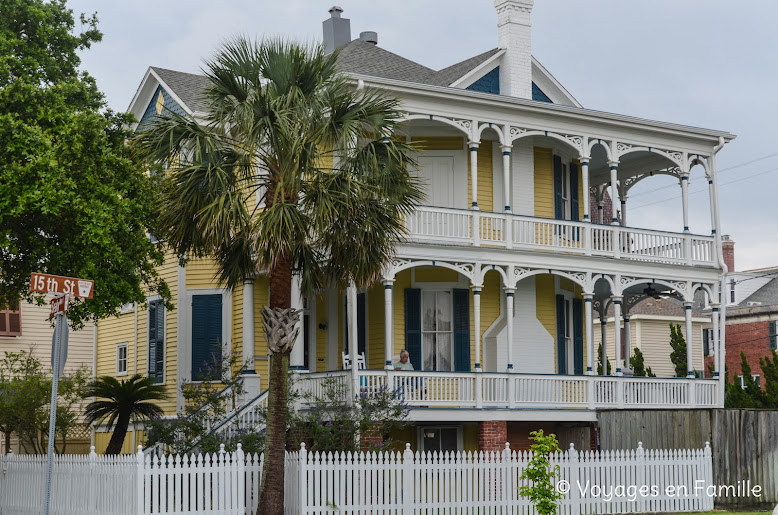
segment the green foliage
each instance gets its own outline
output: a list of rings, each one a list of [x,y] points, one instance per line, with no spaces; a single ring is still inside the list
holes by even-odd
[[[293,415],[290,422],[289,443],[291,447],[298,448],[300,440],[306,442],[311,452],[356,452],[360,450],[359,436],[370,435],[381,435],[382,443],[372,442],[367,451],[378,451],[396,448],[399,443],[393,439],[393,435],[399,430],[407,426],[408,407],[403,400],[402,392],[390,390],[384,386],[369,391],[364,389],[350,402],[348,381],[344,381],[342,377],[329,377],[322,383],[322,396],[302,395],[301,400],[308,405],[306,409]]]
[[[687,345],[680,324],[674,324],[670,323],[670,345],[672,350],[670,356],[671,361],[675,368],[676,377],[686,377],[688,372],[687,363]]]
[[[597,375],[602,375],[602,343],[598,344],[597,357]],[[610,360],[611,359],[607,359],[607,375],[612,375],[612,366]]]
[[[629,359],[630,367],[633,371],[633,375],[637,377],[656,377],[656,375],[652,372],[651,367],[645,367],[643,354],[638,348],[634,348],[633,355]]]
[[[559,473],[559,465],[552,466],[550,462],[553,453],[561,451],[555,434],[544,435],[543,429],[530,432],[531,438],[535,443],[531,445],[532,457],[526,468],[522,472],[520,479],[529,480],[530,484],[519,487],[519,491],[522,496],[529,498],[539,515],[550,515],[556,513],[558,501],[564,496],[555,488],[554,479]]]
[[[201,452],[217,452],[221,443],[229,451],[235,451],[238,442],[242,444],[242,448],[246,453],[262,452],[264,445],[264,433],[256,428],[234,428],[237,436],[231,439],[225,439],[222,435],[211,432],[211,428],[223,420],[227,413],[235,409],[244,395],[243,375],[229,372],[242,368],[239,360],[235,354],[230,354],[221,359],[213,359],[206,364],[197,382],[183,380],[179,386],[184,402],[183,412],[174,419],[154,418],[146,424],[147,432],[146,446],[151,447],[161,443],[167,451],[174,453],[186,453],[196,449]]]
[[[13,432],[17,436],[23,449],[27,452],[45,455],[48,444],[52,379],[42,364],[33,354],[32,350],[28,352],[23,350],[18,352],[6,352],[0,363],[0,429],[8,438]],[[82,368],[59,378],[58,387],[57,412],[55,427],[57,438],[54,449],[59,453],[65,453],[69,432],[79,424],[80,402],[88,382],[89,370]]]
[[[731,384],[729,380],[729,370],[725,374],[726,388],[725,407],[732,408],[778,409],[778,353],[771,351],[771,355],[758,359],[762,373],[761,377],[764,388],[757,384],[752,375],[752,370],[744,353],[741,350],[741,371],[745,388],[741,387],[740,381],[736,373]]]
[[[74,34],[74,16],[62,0],[0,0],[0,113],[0,307],[21,299],[44,301],[29,291],[30,274],[37,271],[92,279],[96,282],[94,299],[72,301],[68,316],[74,328],[80,327],[86,319],[116,315],[120,306],[132,302],[144,302],[150,289],[169,299],[168,290],[155,271],[163,256],[145,232],[153,223],[152,210],[156,191],[142,164],[131,157],[125,145],[131,117],[108,111],[92,77],[79,70],[79,53],[101,39],[96,17],[82,18],[83,32]]]
[[[118,380],[111,376],[101,376],[91,383],[84,394],[85,397],[94,397],[98,398],[87,405],[85,411],[85,419],[87,424],[105,422],[108,431],[113,430],[113,434],[106,450],[106,454],[119,454],[130,422],[143,422],[152,418],[161,416],[163,411],[154,401],[166,399],[165,386],[157,383],[155,379],[136,374],[126,380]]]

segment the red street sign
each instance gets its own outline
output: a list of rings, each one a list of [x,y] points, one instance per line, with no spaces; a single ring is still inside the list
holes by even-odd
[[[51,300],[51,311],[50,318],[59,313],[66,311],[67,307],[67,296],[63,296],[61,297],[57,297]]]
[[[94,281],[83,279],[65,277],[39,273],[32,273],[31,278],[31,291],[42,293],[59,293],[84,298],[93,298],[94,291]]]

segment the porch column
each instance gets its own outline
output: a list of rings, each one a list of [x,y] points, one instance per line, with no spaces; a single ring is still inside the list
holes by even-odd
[[[290,355],[290,369],[295,370],[302,370],[305,368],[304,363],[304,329],[303,325],[304,317],[301,313],[300,320],[297,325],[298,331],[297,336]],[[301,291],[301,275],[296,273],[292,277],[290,306],[292,309],[303,310],[303,301]]]
[[[471,187],[472,191],[472,210],[478,210],[477,191],[477,151],[480,143],[475,141],[469,141],[468,145],[470,152]]]
[[[607,315],[601,313],[600,317],[601,333],[601,353],[602,371],[601,376],[608,376],[607,364],[608,360],[607,355]]]
[[[605,201],[601,200],[598,203],[598,212],[597,217],[599,225],[604,223],[604,202]]]
[[[630,326],[630,319],[629,315],[625,313],[623,319],[624,317],[624,347],[626,351],[626,355],[624,356],[625,364],[625,368],[631,368],[629,361],[630,357],[632,353],[631,345]]]
[[[254,294],[254,279],[244,280],[243,287],[243,315],[242,320],[243,326],[242,331],[243,367],[243,374],[255,374],[255,341]]]
[[[611,225],[618,225],[618,215],[616,207],[618,205],[617,202],[618,193],[617,182],[618,161],[609,161],[610,171],[610,192],[612,207],[612,216]]]
[[[711,343],[714,355],[714,378],[718,379],[721,374],[719,367],[720,363],[718,358],[720,353],[719,346],[719,309],[718,304],[714,304],[712,308],[711,319],[712,330]]]
[[[616,376],[622,376],[623,360],[621,350],[621,302],[622,298],[618,296],[613,297],[614,319],[614,336],[615,348],[616,370]]]
[[[385,278],[383,282],[384,288],[385,314],[385,370],[393,370],[393,365],[392,358],[394,353],[393,338],[393,332],[394,328],[393,319],[393,306],[392,302],[393,294],[393,287],[394,279],[387,279]]]
[[[357,289],[355,283],[351,281],[347,289],[347,304],[348,318],[347,323],[348,345],[348,354],[351,359],[352,368],[356,367],[357,360],[356,358],[358,350],[357,335],[358,331],[357,320]]]
[[[502,145],[503,163],[503,171],[504,193],[504,208],[506,213],[511,212],[510,189],[511,165],[511,154],[512,146],[508,145]]]
[[[511,288],[505,288],[506,296],[506,311],[507,319],[506,317],[507,329],[507,371],[510,373],[514,372],[513,357],[513,330],[514,308],[514,295],[515,289]]]
[[[583,222],[591,222],[589,196],[590,198],[589,190],[590,186],[589,169],[589,156],[585,157],[581,157],[580,159],[582,174],[582,183],[583,197],[581,201],[584,205],[584,209]]]
[[[593,331],[592,306],[593,294],[583,294],[584,302],[584,314],[587,348],[587,364],[586,375],[594,375],[594,360],[595,356]]]
[[[682,201],[683,215],[684,233],[690,233],[689,226],[688,199],[688,190],[689,174],[684,172],[681,177]]]
[[[693,340],[692,317],[692,302],[684,302],[685,314],[686,335],[685,333],[687,352],[687,377],[694,378],[693,353]]]
[[[482,362],[481,355],[481,329],[480,325],[481,311],[481,295],[482,285],[472,285],[471,288],[473,292],[474,327],[475,343],[475,372],[482,372],[481,363]]]
[[[628,198],[626,194],[620,198],[621,212],[621,225],[626,227],[627,223],[627,200]]]

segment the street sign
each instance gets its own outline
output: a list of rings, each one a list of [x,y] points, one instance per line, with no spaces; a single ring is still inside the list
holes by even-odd
[[[76,297],[87,298],[93,298],[94,292],[94,281],[83,279],[73,278],[40,273],[31,273],[31,291],[42,293],[58,293],[72,295]]]
[[[64,313],[67,309],[67,296],[63,296],[59,297],[55,297],[55,298],[51,300],[51,309],[50,318],[54,316],[58,313]]]

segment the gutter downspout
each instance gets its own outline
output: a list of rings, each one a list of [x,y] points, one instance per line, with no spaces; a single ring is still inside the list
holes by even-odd
[[[719,137],[719,143],[714,148],[711,157],[711,174],[713,182],[713,186],[714,196],[713,200],[715,217],[715,242],[717,257],[722,270],[722,274],[720,280],[720,318],[719,322],[720,332],[718,353],[717,358],[719,361],[718,371],[719,371],[718,385],[719,399],[719,407],[724,408],[725,384],[725,370],[726,362],[725,358],[726,352],[725,348],[726,340],[726,319],[727,297],[725,291],[727,276],[729,272],[723,256],[723,249],[721,243],[721,239],[718,184],[716,161],[716,154],[724,147],[725,142],[723,137]]]
[[[92,376],[92,380],[95,381],[97,376],[96,374],[97,364],[97,337],[98,323],[95,319],[93,327],[93,345]],[[93,425],[90,433],[90,447],[94,449],[95,443],[95,429]],[[92,397],[92,402],[96,401],[96,397]]]

